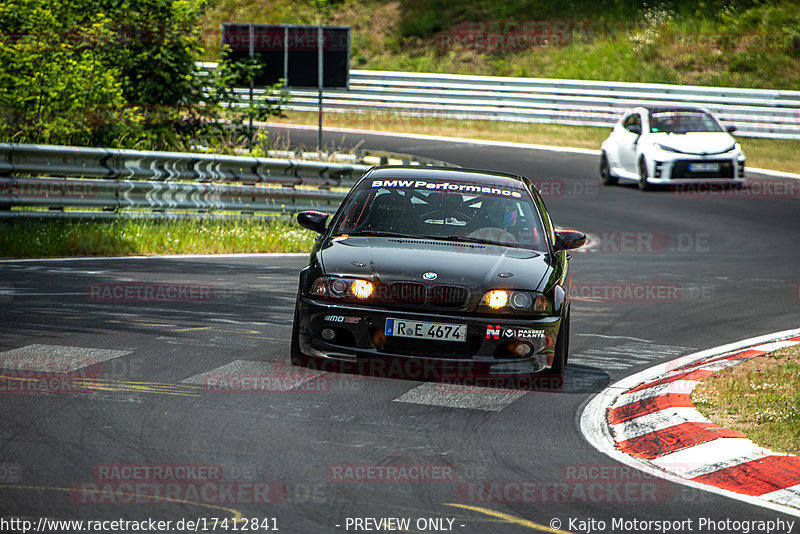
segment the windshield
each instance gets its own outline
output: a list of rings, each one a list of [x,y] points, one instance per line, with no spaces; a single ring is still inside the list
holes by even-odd
[[[486,187],[469,183],[395,180],[389,181],[365,180],[342,209],[342,216],[335,226],[333,235],[374,235],[423,238],[482,243],[540,250],[546,249],[540,220],[529,194],[524,188]]]
[[[657,133],[661,132],[683,134],[689,132],[719,132],[723,131],[717,122],[709,114],[699,111],[670,111],[653,113],[650,117],[650,133]]]

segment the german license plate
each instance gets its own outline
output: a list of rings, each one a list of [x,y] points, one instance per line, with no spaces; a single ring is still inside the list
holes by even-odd
[[[689,172],[715,172],[719,171],[720,165],[717,163],[689,163]]]
[[[462,342],[466,341],[466,335],[467,325],[463,324],[453,324],[426,322],[392,318],[386,318],[385,335],[391,336],[433,340]]]

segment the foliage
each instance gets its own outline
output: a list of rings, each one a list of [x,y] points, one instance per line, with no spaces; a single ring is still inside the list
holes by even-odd
[[[273,116],[282,116],[281,108],[288,101],[288,92],[282,89],[280,83],[260,88],[270,95],[269,99],[259,98],[240,106],[230,104],[239,103],[239,96],[236,91],[235,87],[249,87],[258,76],[262,68],[259,57],[221,62],[218,67],[204,82],[205,88],[203,94],[204,105],[197,105],[191,108],[190,120],[185,121],[190,137],[203,140],[217,148],[228,148],[246,146],[252,148],[256,132],[250,131],[249,124],[255,121],[264,121]],[[263,140],[263,132],[258,136]]]
[[[5,140],[46,143],[72,139],[83,145],[91,140],[107,142],[118,139],[121,133],[116,125],[126,124],[131,132],[140,130],[141,112],[126,106],[120,66],[113,64],[111,48],[99,44],[113,40],[112,20],[99,9],[78,12],[77,6],[68,2],[53,3],[42,0],[0,0],[0,104],[6,119],[0,125],[0,136]]]
[[[184,148],[188,145],[215,144],[219,139],[242,138],[241,125],[247,118],[261,119],[279,112],[285,97],[274,87],[264,88],[276,98],[253,107],[237,108],[228,115],[226,109],[238,98],[229,84],[236,80],[256,75],[257,65],[228,65],[205,77],[196,75],[196,62],[205,52],[200,31],[200,20],[208,7],[206,0],[70,0],[55,2],[40,0],[0,0],[0,107],[5,118],[0,125],[0,141],[165,149]],[[232,120],[232,132],[226,125]]]

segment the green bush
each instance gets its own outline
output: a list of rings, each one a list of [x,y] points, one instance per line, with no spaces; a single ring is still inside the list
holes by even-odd
[[[214,145],[222,139],[242,137],[243,133],[235,128],[251,117],[259,119],[278,113],[285,96],[277,94],[274,102],[227,113],[227,104],[236,99],[231,86],[234,80],[255,75],[258,67],[252,64],[228,65],[206,78],[197,77],[195,64],[204,54],[199,23],[207,8],[206,0],[60,0],[56,2],[41,0],[0,0],[0,108],[5,120],[0,122],[0,141],[165,149],[179,149],[198,144]],[[233,120],[234,132],[225,129],[227,119]]]

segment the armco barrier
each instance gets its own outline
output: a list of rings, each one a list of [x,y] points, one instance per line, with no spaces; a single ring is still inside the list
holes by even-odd
[[[219,215],[281,215],[308,209],[334,211],[347,191],[370,166],[358,164],[186,153],[158,152],[42,145],[0,144],[0,218],[19,217],[90,217],[143,216],[165,218]]]
[[[411,117],[468,119],[550,123],[604,127],[611,127],[625,109],[641,105],[666,104],[696,105],[704,107],[715,113],[724,124],[737,127],[737,136],[800,139],[800,91],[772,90],[575,80],[503,77],[357,70],[350,70],[349,89],[324,90],[324,108],[326,112],[387,112]],[[283,107],[288,110],[315,111],[318,106],[317,90],[292,89],[290,102]],[[216,68],[217,63],[199,63],[200,72]],[[248,99],[247,90],[241,89],[242,102]],[[263,92],[256,91],[257,98],[263,98]]]

